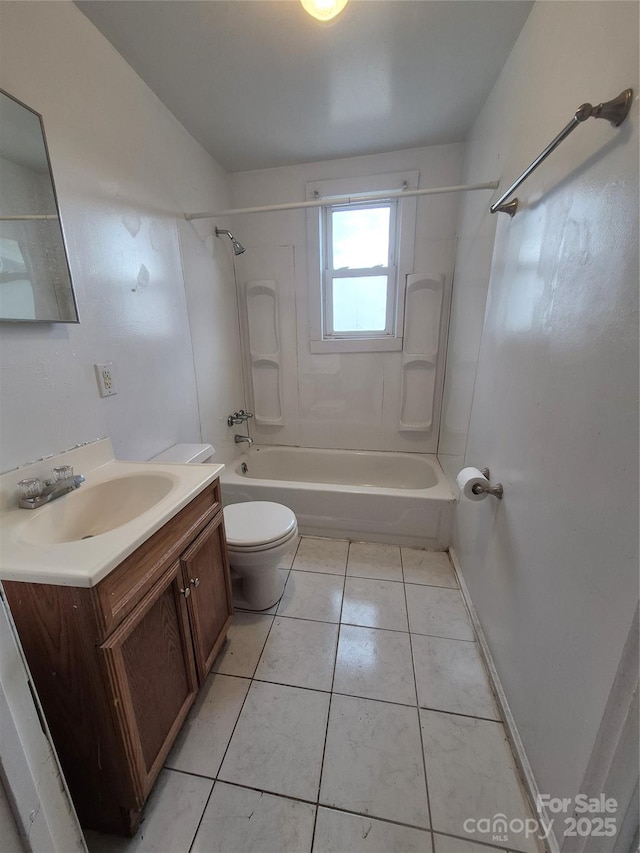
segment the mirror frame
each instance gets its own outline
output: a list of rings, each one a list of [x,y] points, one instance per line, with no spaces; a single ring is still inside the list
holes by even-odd
[[[69,255],[55,183],[43,119],[42,115],[0,87],[0,94],[4,95],[37,117],[40,126],[45,153],[57,215],[69,284],[71,291],[71,299],[76,319],[8,318],[0,317],[0,323],[33,323],[80,324],[80,319],[76,295],[69,262]]]

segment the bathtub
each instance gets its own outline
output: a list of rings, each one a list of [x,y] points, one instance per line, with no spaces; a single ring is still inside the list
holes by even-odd
[[[443,550],[449,546],[455,497],[435,456],[409,453],[308,449],[304,448],[254,445],[227,466],[221,475],[223,504],[254,500],[267,500],[285,504],[295,512],[301,534],[343,538]]]

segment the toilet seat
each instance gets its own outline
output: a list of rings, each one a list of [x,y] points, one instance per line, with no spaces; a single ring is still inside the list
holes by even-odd
[[[263,545],[243,548],[228,544],[228,548],[229,554],[233,554],[237,555],[248,554],[271,551],[286,545],[295,540],[298,534],[297,528],[295,528],[289,535],[279,540]]]
[[[229,549],[238,552],[252,552],[273,549],[286,543],[297,535],[297,522],[295,514],[289,508],[277,503],[264,501],[254,501],[242,503],[232,504],[224,508],[224,519],[227,545]]]

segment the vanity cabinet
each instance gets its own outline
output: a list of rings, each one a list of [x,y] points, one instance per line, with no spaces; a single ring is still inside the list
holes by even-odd
[[[232,615],[231,587],[218,480],[214,482],[94,587],[88,588],[4,581],[5,591],[81,823],[87,827],[131,835],[136,830],[146,800],[176,736],[225,639]]]

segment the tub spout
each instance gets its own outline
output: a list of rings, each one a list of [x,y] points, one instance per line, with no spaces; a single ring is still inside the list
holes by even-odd
[[[251,437],[243,435],[237,434],[234,436],[235,443],[246,443],[250,445],[253,443],[253,439]]]

